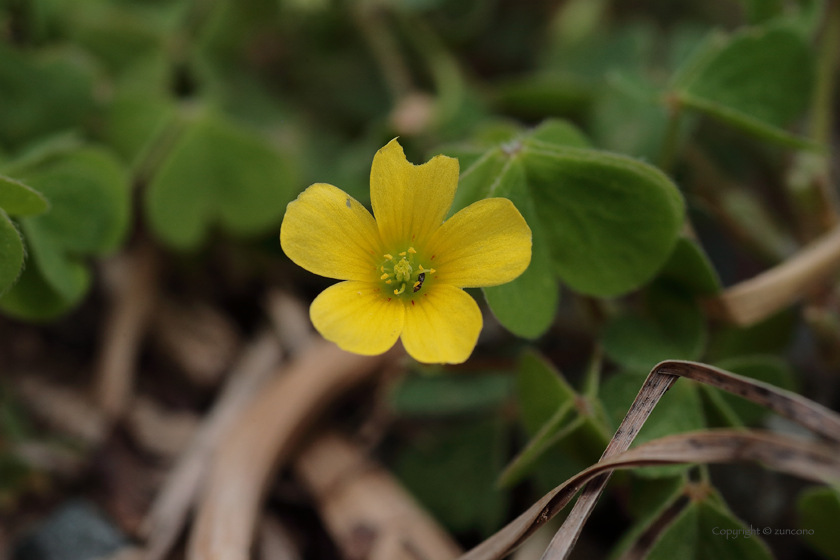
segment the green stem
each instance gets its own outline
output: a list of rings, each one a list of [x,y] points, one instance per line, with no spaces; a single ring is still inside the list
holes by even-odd
[[[674,97],[670,97],[666,101],[669,113],[668,121],[661,152],[659,166],[666,174],[670,174],[674,165],[680,138],[680,130],[682,111],[682,106],[678,98]]]
[[[812,102],[813,109],[810,120],[810,139],[822,144],[829,144],[831,140],[831,128],[833,120],[833,103],[836,87],[836,76],[838,61],[840,57],[840,3],[835,0],[828,3],[826,17],[818,53],[816,85]]]
[[[825,147],[821,153],[800,152],[797,156],[788,180],[788,185],[799,211],[800,228],[806,241],[838,225],[838,200],[830,181],[831,135],[834,113],[833,103],[836,91],[836,77],[840,55],[840,2],[835,0],[827,4],[817,55],[817,73],[808,126],[809,137],[816,143]]]
[[[449,51],[443,42],[426,22],[419,18],[402,17],[401,22],[403,31],[414,47],[425,61],[433,80],[436,93],[436,115],[439,123],[444,123],[456,115],[462,103],[465,89],[464,81],[458,61]]]
[[[386,20],[386,15],[381,8],[369,6],[365,3],[357,3],[350,0],[349,8],[360,31],[381,71],[383,78],[395,104],[414,89],[411,74],[408,65],[401,54],[398,43],[391,29]]]

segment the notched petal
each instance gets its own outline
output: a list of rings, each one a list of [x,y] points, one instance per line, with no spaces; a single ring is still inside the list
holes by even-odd
[[[373,209],[384,246],[395,247],[410,243],[417,247],[423,247],[443,222],[451,206],[458,183],[459,167],[457,159],[439,155],[422,165],[414,165],[407,160],[400,144],[395,139],[377,152],[374,158],[371,173],[371,198]]]

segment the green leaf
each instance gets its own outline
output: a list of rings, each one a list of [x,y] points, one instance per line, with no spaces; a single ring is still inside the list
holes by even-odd
[[[654,525],[667,511],[675,506],[684,493],[684,488],[686,480],[685,476],[676,476],[670,478],[654,480],[636,479],[632,481],[634,491],[641,486],[645,488],[646,492],[642,493],[637,492],[634,496],[638,499],[639,493],[645,502],[638,519],[622,536],[618,543],[612,548],[608,560],[616,560],[622,557],[634,543],[638,541],[645,533],[652,529]]]
[[[729,358],[755,354],[783,354],[790,344],[799,320],[798,315],[794,310],[788,309],[782,311],[755,325],[745,328],[729,326],[716,330],[710,340],[707,358],[713,362]]]
[[[684,237],[680,237],[671,255],[660,272],[659,277],[682,287],[690,293],[700,296],[710,296],[718,294],[722,291],[722,287],[719,276],[703,250],[696,241]]]
[[[647,314],[629,313],[617,316],[608,323],[602,335],[602,343],[606,354],[614,361],[633,371],[644,372],[650,371],[658,362],[668,359],[696,360],[702,355],[707,336],[705,319],[699,306],[692,297],[681,290],[658,281],[647,292]]]
[[[559,372],[543,358],[534,352],[526,352],[521,359],[517,383],[520,411],[520,417],[528,433],[532,435],[536,434],[555,414],[564,404],[574,400],[576,393]]]
[[[532,438],[528,443],[506,467],[501,474],[497,483],[499,487],[512,487],[532,471],[540,457],[554,445],[570,435],[583,425],[585,418],[575,412],[574,401],[566,401]]]
[[[172,101],[164,97],[143,92],[130,91],[122,93],[115,97],[108,110],[108,117],[105,122],[104,138],[115,151],[134,167],[150,148],[150,144],[156,141],[166,141],[159,136],[166,126],[175,119],[176,109]]]
[[[692,72],[684,72],[676,87],[675,94],[684,106],[697,110],[760,137],[794,147],[814,147],[810,141],[793,135],[783,129],[807,109],[814,80],[814,55],[799,33],[786,26],[750,28],[735,35],[728,41],[707,41],[705,51],[688,63],[696,66]]]
[[[507,80],[496,85],[494,92],[494,102],[502,112],[527,119],[540,118],[547,116],[567,116],[583,112],[591,105],[594,87],[585,80],[571,76],[546,73]]]
[[[584,294],[606,297],[618,295],[637,288],[652,277],[663,264],[672,250],[684,217],[683,201],[677,189],[663,173],[641,162],[606,152],[562,147],[548,149],[543,143],[526,141],[519,155],[527,172],[530,194],[550,245],[556,270],[561,279],[573,289]]]
[[[402,450],[396,461],[395,472],[413,495],[443,524],[453,532],[477,530],[486,536],[495,531],[505,518],[508,501],[508,494],[495,488],[495,481],[504,461],[507,450],[507,429],[500,421],[493,420],[456,426],[448,426],[424,437],[418,437],[406,448]]]
[[[526,271],[509,283],[483,289],[488,305],[499,322],[512,332],[524,338],[535,339],[544,333],[553,322],[560,296],[556,273],[552,265],[549,244],[535,208],[533,199],[527,195],[526,177],[522,164],[517,161],[508,167],[507,173],[503,176],[506,181],[505,191],[498,193],[510,199],[521,213],[532,230],[532,259]]]
[[[472,163],[462,173],[452,213],[482,198],[499,196],[511,199],[526,219],[533,233],[533,251],[531,265],[524,275],[509,286],[485,291],[488,301],[502,324],[521,336],[535,338],[549,326],[557,301],[557,291],[547,287],[552,280],[551,270],[576,291],[595,296],[614,296],[637,288],[652,277],[671,253],[683,220],[684,208],[681,196],[671,181],[656,169],[636,160],[587,148],[586,139],[568,123],[550,120],[531,132],[492,148],[479,157],[471,156]]]
[[[800,495],[797,506],[799,517],[799,527],[806,533],[802,537],[811,547],[832,560],[840,560],[840,533],[837,529],[837,521],[840,517],[840,490],[824,487],[817,487],[806,490]]]
[[[690,503],[680,514],[660,535],[647,556],[648,560],[661,560],[677,558],[691,560],[772,560],[773,556],[769,549],[757,535],[749,533],[750,529],[721,506],[714,503],[710,498],[702,501]]]
[[[609,440],[603,411],[599,402],[578,395],[555,368],[543,358],[532,352],[526,352],[521,359],[518,381],[520,419],[531,438],[525,447],[506,468],[497,483],[501,486],[511,486],[537,467],[537,477],[545,485],[562,482],[561,474],[570,476],[576,472],[570,468],[576,465],[584,466],[596,460]],[[559,470],[555,465],[565,463]]]
[[[682,379],[677,381],[662,398],[654,409],[634,440],[634,446],[667,435],[703,429],[706,425],[702,404],[696,385],[692,381]],[[602,385],[600,395],[603,406],[616,428],[623,420],[646,378],[646,375],[631,373],[619,373],[606,380]],[[663,467],[638,469],[633,472],[642,477],[653,477],[672,476],[686,470],[687,466],[669,466]]]
[[[72,294],[70,298],[66,298],[47,282],[31,259],[16,283],[0,300],[0,309],[6,315],[20,319],[35,322],[43,322],[52,320],[66,312],[78,303],[87,291],[90,283],[90,275],[86,268],[81,267],[77,268],[80,276],[76,281],[76,292]]]
[[[0,175],[0,206],[8,215],[17,216],[27,216],[41,213],[47,210],[48,204],[45,198],[38,192],[21,182],[11,178]]]
[[[18,147],[48,133],[81,125],[94,108],[93,90],[94,82],[92,72],[80,62],[84,60],[80,53],[71,51],[57,51],[34,54],[17,50],[0,43],[0,143]]]
[[[784,6],[781,0],[741,0],[745,10],[749,22],[754,24],[761,23],[781,15]]]
[[[22,171],[22,178],[45,196],[50,202],[50,211],[38,216],[21,219],[21,226],[31,255],[27,269],[19,281],[0,301],[0,307],[9,314],[25,319],[40,320],[50,318],[67,310],[83,297],[90,285],[90,274],[82,258],[89,255],[103,255],[116,249],[122,241],[129,222],[129,193],[125,169],[107,152],[93,148],[87,148],[46,160],[31,168]]]
[[[591,115],[590,129],[597,144],[605,149],[652,161],[657,161],[662,151],[668,125],[668,112],[661,102],[661,88],[652,83],[648,77],[640,72],[636,74],[621,73],[614,71],[608,75],[604,85],[600,90]],[[688,121],[683,121],[684,128]]]
[[[487,374],[437,375],[412,375],[405,378],[395,387],[389,399],[391,407],[395,413],[401,416],[437,416],[466,413],[496,409],[508,401],[513,391],[513,377],[503,373],[489,373]]]
[[[24,248],[20,235],[6,213],[0,208],[0,296],[17,280],[23,265],[24,257]]]
[[[157,236],[168,245],[181,250],[196,249],[205,241],[213,225],[218,224],[228,233],[238,236],[254,236],[279,225],[287,204],[297,192],[296,170],[292,163],[259,136],[244,128],[215,115],[204,115],[189,126],[160,168],[146,192],[145,207],[150,225]]]
[[[164,27],[161,25],[167,17],[165,10],[173,11],[162,4],[153,7],[149,6],[145,10],[131,9],[129,5],[94,2],[86,2],[78,5],[73,15],[73,24],[67,27],[75,41],[97,56],[114,73],[130,71],[132,66],[137,60],[162,47]]]

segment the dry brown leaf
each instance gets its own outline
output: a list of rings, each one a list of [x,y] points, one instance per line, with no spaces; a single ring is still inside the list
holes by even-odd
[[[580,489],[589,482],[598,480],[615,470],[657,465],[692,463],[722,463],[755,461],[775,470],[817,482],[828,484],[840,484],[840,447],[803,441],[767,432],[744,430],[711,430],[669,436],[651,441],[603,460],[582,471],[551,491],[503,529],[463,556],[460,560],[495,560],[503,558],[526,539],[534,531],[566,506]]]
[[[603,454],[600,462],[584,472],[601,472],[595,467],[606,464],[614,457],[625,454],[640,429],[661,397],[678,377],[686,377],[727,391],[757,403],[797,423],[834,442],[840,442],[840,415],[799,395],[753,379],[733,374],[705,364],[683,361],[666,361],[655,366],[647,378],[621,424]],[[514,521],[461,558],[475,560],[495,560],[501,558],[514,548],[535,529],[558,512],[563,506],[556,507],[555,494],[578,478],[574,477],[547,495]],[[557,560],[566,558],[608,481],[612,469],[606,469],[603,474],[593,476],[543,556],[544,560]],[[700,458],[686,462],[713,462],[711,453],[708,460]]]

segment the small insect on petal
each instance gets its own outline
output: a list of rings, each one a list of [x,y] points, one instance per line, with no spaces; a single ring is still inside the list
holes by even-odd
[[[418,280],[414,285],[413,290],[415,293],[420,290],[425,280],[425,273],[420,273],[418,276]]]

